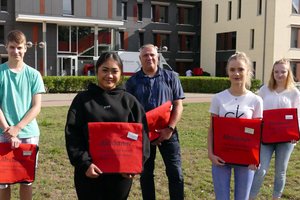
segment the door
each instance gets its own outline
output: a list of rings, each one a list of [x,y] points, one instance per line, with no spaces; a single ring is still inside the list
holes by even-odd
[[[77,76],[78,74],[78,60],[77,56],[66,56],[60,55],[58,56],[57,65],[57,76]]]

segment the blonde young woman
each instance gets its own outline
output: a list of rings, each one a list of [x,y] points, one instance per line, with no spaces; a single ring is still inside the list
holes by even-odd
[[[263,106],[264,110],[276,109],[281,108],[298,108],[298,114],[299,116],[300,102],[300,93],[295,86],[293,78],[293,74],[290,67],[290,62],[285,59],[280,59],[274,63],[272,71],[268,85],[263,85],[259,92],[259,96],[261,96],[263,100]],[[261,161],[259,169],[255,173],[253,184],[251,188],[250,199],[255,199],[258,193],[263,181],[266,174],[269,168],[270,161],[274,152],[275,152],[275,175],[273,193],[273,200],[279,199],[281,196],[284,189],[286,178],[286,172],[290,156],[294,148],[295,141],[290,142],[274,144],[262,144],[260,153]]]
[[[230,88],[229,88],[213,96],[210,108],[211,116],[229,117],[236,118],[246,118],[250,119],[257,118],[262,118],[262,99],[247,89],[250,88],[251,80],[253,72],[252,66],[250,60],[245,53],[237,52],[229,58],[226,69],[231,83]],[[214,189],[216,200],[230,200],[230,180],[232,171],[234,171],[234,198],[237,200],[248,200],[256,166],[254,165],[245,166],[229,165],[224,160],[213,153],[213,142],[212,119],[208,134],[208,156],[212,163],[212,174],[214,186]]]

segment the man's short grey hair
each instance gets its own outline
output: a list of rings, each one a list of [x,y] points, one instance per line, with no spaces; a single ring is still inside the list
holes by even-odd
[[[158,52],[158,47],[154,45],[149,43],[150,44],[146,44],[141,47],[140,46],[139,52],[143,52],[141,51],[145,48],[152,48],[156,49],[156,52]]]

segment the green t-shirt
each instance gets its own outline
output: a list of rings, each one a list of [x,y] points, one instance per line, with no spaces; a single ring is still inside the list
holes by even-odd
[[[45,89],[42,77],[38,71],[24,63],[24,66],[21,72],[16,73],[10,70],[6,62],[0,65],[0,107],[3,112],[5,117],[7,121],[10,126],[18,124],[26,114],[30,110],[32,102],[32,97],[36,94],[45,92]],[[18,137],[21,138],[28,138],[37,136],[41,135],[39,129],[36,119],[34,119],[25,127],[20,131]],[[1,133],[4,131],[0,128]]]

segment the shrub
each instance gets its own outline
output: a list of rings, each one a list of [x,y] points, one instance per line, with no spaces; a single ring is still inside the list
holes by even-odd
[[[86,90],[89,83],[96,83],[97,81],[95,76],[45,76],[43,78],[45,85],[47,93],[75,93]],[[198,76],[190,77],[180,76],[181,83],[183,88],[185,92],[198,93],[216,93],[230,87],[230,82],[228,78],[222,77],[218,77]],[[251,90],[255,92],[259,88],[261,84],[260,80],[254,79],[256,80],[252,80],[252,85]],[[124,77],[124,84],[126,81],[130,77]]]

